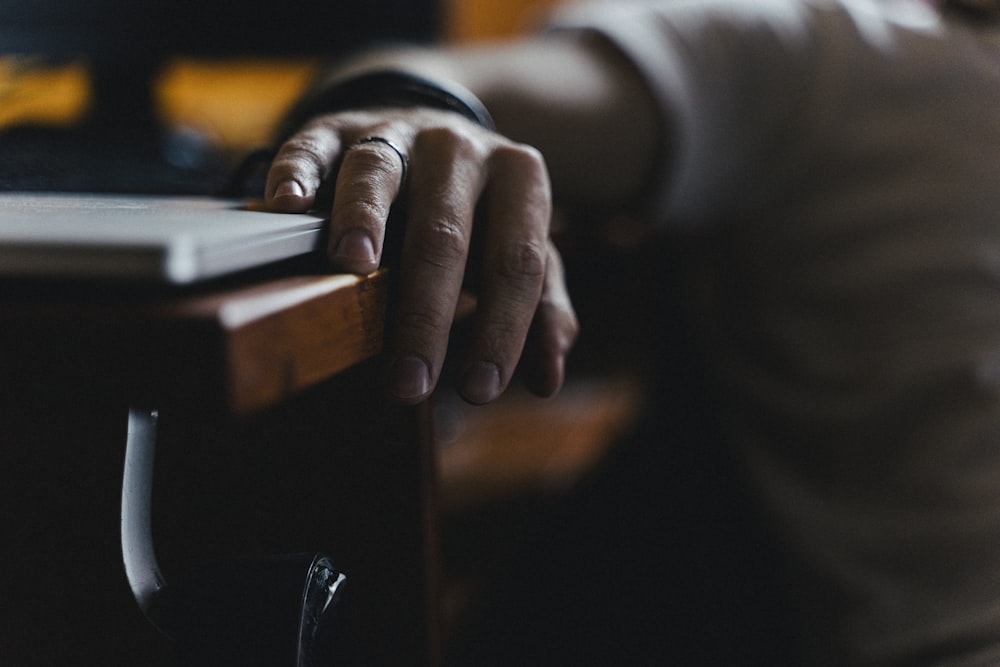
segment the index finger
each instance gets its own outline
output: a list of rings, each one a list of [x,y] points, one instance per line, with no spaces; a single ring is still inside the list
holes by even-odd
[[[314,122],[287,140],[280,149],[269,168],[265,190],[265,203],[273,210],[285,212],[306,212],[314,205],[318,189],[325,178],[329,175],[340,156],[342,145],[341,137],[334,129],[319,122]]]

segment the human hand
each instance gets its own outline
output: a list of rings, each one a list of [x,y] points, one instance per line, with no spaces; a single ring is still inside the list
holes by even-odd
[[[522,372],[530,389],[543,397],[554,394],[562,386],[565,360],[577,334],[577,322],[564,282],[561,260],[550,239],[551,194],[547,170],[539,152],[483,128],[453,112],[424,108],[349,111],[321,116],[309,122],[282,146],[269,169],[265,197],[268,208],[285,212],[304,212],[314,207],[321,184],[333,185],[329,255],[335,269],[358,273],[374,272],[381,262],[390,207],[405,192],[407,202],[400,262],[399,301],[395,317],[396,329],[389,351],[389,393],[404,404],[426,399],[438,381],[463,283],[474,285],[478,299],[472,339],[460,374],[459,391],[468,402],[479,404],[491,401],[503,393],[523,356]]]

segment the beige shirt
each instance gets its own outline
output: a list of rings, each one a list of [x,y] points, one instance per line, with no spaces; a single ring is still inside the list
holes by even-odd
[[[674,131],[665,143],[660,197],[652,206],[658,226],[704,235],[712,240],[703,321],[721,397],[720,411],[792,565],[788,575],[804,640],[816,665],[1000,665],[1000,55],[994,35],[944,20],[926,4],[908,0],[670,0],[658,2],[617,2],[574,7],[557,18],[559,25],[600,30],[612,38],[644,73]]]

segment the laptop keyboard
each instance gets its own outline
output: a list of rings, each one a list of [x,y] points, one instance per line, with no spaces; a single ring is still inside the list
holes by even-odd
[[[173,137],[166,141],[154,136],[128,141],[112,135],[70,129],[39,127],[16,127],[0,132],[0,191],[50,191],[169,195],[173,194],[212,195],[220,193],[232,169],[232,162],[195,144],[191,138]]]

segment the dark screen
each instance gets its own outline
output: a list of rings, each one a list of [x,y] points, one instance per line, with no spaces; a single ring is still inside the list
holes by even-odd
[[[287,1],[235,0],[0,0],[0,53],[25,53],[66,57],[85,56],[98,59],[134,56],[147,58],[162,55],[227,56],[232,55],[335,55],[373,41],[398,40],[426,40],[435,37],[437,25],[436,3],[431,0],[360,0],[353,2],[330,0],[291,0]]]
[[[92,94],[85,119],[68,129],[23,125],[0,130],[0,189],[145,192],[214,192],[232,167],[235,156],[218,152],[210,140],[192,142],[188,136],[177,148],[176,131],[160,126],[150,85],[170,57],[307,57],[334,58],[376,43],[391,41],[424,42],[437,38],[438,0],[153,0],[0,0],[0,54],[26,55],[29,68],[39,55],[44,60],[86,62]]]

